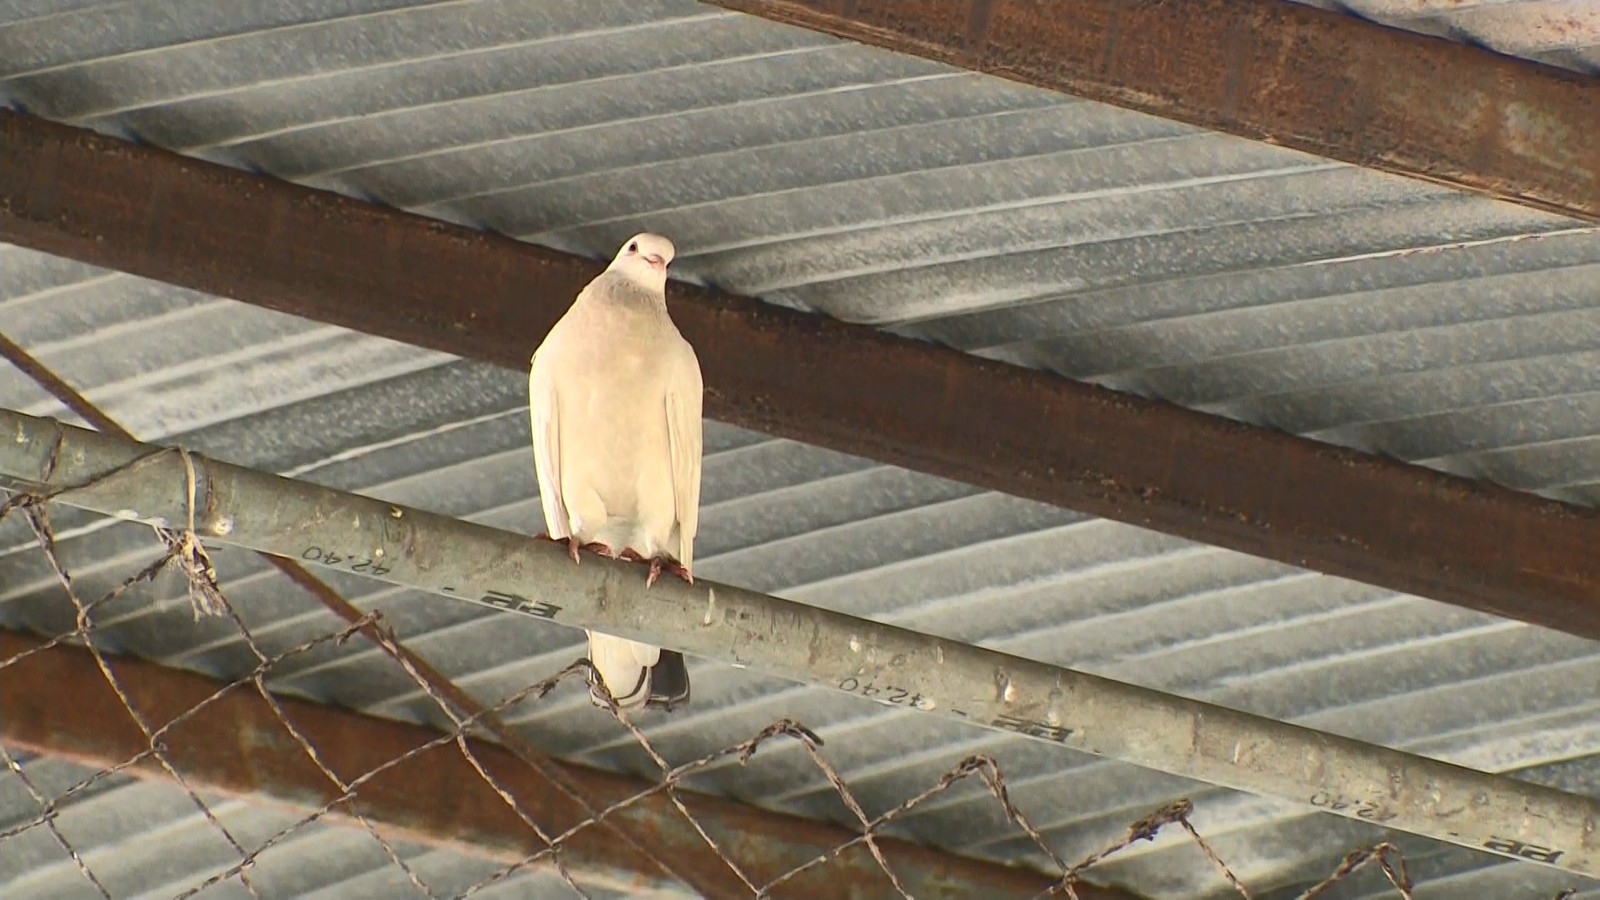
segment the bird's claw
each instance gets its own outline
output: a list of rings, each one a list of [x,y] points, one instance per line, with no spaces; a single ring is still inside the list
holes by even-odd
[[[668,571],[693,585],[692,575],[680,563],[665,557],[646,558],[632,548],[625,548],[619,554],[606,545],[595,541],[581,545],[581,549],[598,553],[607,557],[648,564],[647,589],[658,581],[663,571]],[[569,539],[569,548],[574,561],[578,561],[578,548],[575,544],[575,539]]]
[[[581,562],[579,554],[580,549],[610,558],[616,558],[616,553],[606,544],[599,542],[580,543],[576,537],[568,537],[566,541],[569,554],[575,564]]]
[[[647,579],[647,589],[658,580],[663,570],[669,571],[693,585],[693,578],[686,568],[677,562],[658,557],[650,560],[650,569]]]

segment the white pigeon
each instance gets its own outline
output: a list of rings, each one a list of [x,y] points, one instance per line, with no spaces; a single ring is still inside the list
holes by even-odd
[[[665,568],[692,582],[693,542],[697,530],[702,458],[703,379],[695,351],[672,324],[665,303],[666,271],[676,249],[666,237],[644,232],[628,239],[605,271],[588,284],[532,356],[529,383],[532,439],[540,497],[550,540],[566,539],[575,563],[579,546],[607,555],[650,562],[649,586]],[[688,674],[680,652],[589,631],[589,658],[621,708],[672,707],[689,699]]]

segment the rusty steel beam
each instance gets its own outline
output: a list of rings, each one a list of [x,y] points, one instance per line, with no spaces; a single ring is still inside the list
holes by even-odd
[[[0,680],[0,742],[35,753],[62,756],[102,770],[117,766],[147,750],[147,741],[86,650],[63,645],[41,650],[38,637],[0,630],[0,662],[35,651],[6,667]],[[544,849],[545,845],[451,743],[426,750],[358,787],[356,808],[391,838],[419,841],[509,864]],[[337,798],[339,793],[254,690],[247,684],[229,691],[162,736],[166,755],[192,787],[312,810]],[[758,886],[851,840],[856,832],[682,790],[680,796],[696,818]],[[440,737],[434,730],[282,697],[279,705],[332,771],[347,782]],[[1032,896],[1054,882],[1037,872],[965,858],[885,837],[879,843],[902,883],[915,897]],[[109,657],[113,671],[147,721],[159,728],[224,689],[222,682],[137,659]],[[535,823],[554,835],[591,818],[581,806],[549,785],[526,761],[497,745],[471,740],[473,753]],[[656,794],[613,813],[630,833],[647,834],[680,865],[721,869],[703,879],[720,882],[728,871],[664,796]],[[831,861],[778,886],[777,897],[884,896],[893,892],[889,881],[864,845],[857,845]],[[565,841],[563,859],[571,870],[661,886],[660,870],[602,827],[589,826]],[[642,780],[547,759],[543,761],[604,808],[653,786]],[[1079,894],[1103,900],[1131,900],[1131,894],[1080,884]],[[169,776],[148,757],[129,773],[159,780]]]
[[[1283,0],[872,0],[707,0],[715,5],[1004,78],[1402,175],[1417,177],[1596,223],[1600,216],[1600,114],[1596,114],[1600,79]]]
[[[708,416],[729,423],[1319,571],[1600,640],[1600,513],[1210,415],[707,289],[674,283],[669,298],[673,318],[701,356]],[[533,349],[583,285],[602,269],[595,261],[0,110],[0,240],[524,372]]]

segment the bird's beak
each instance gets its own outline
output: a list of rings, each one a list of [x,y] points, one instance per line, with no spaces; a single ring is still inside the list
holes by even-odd
[[[665,261],[662,255],[652,253],[650,254],[645,254],[644,258],[647,263],[654,268],[665,268]]]

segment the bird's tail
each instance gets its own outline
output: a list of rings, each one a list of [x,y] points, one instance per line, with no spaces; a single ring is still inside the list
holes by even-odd
[[[670,709],[687,702],[690,696],[689,678],[682,654],[623,638],[588,631],[590,660],[620,707],[626,711],[644,707]],[[604,701],[592,692],[594,705],[605,707]]]

